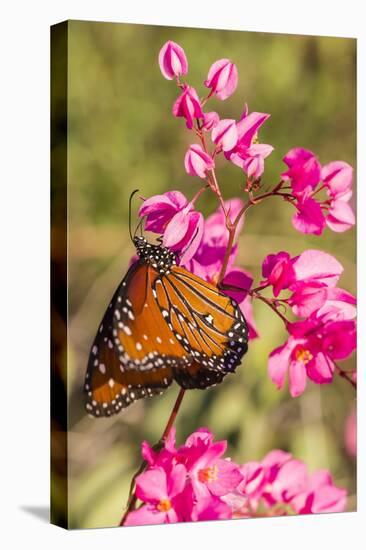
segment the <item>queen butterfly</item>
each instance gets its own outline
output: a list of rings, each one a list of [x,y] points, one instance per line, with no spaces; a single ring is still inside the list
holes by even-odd
[[[130,268],[114,294],[101,323],[90,352],[84,387],[86,395],[86,411],[94,416],[109,416],[118,412],[138,399],[162,393],[174,380],[184,389],[203,389],[221,382],[227,373],[233,373],[247,350],[248,332],[245,320],[237,303],[216,287],[177,265],[175,254],[161,245],[152,245],[142,236],[133,238],[139,258]]]

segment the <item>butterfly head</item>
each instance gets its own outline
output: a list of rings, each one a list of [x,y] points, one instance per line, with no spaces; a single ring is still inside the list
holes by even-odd
[[[173,265],[176,265],[176,258],[175,254],[165,247],[148,243],[145,237],[141,236],[135,236],[133,240],[136,248],[137,255],[143,260],[148,263],[161,274],[168,273]]]

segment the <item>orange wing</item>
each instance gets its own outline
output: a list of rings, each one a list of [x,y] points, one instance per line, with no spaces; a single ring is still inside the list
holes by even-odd
[[[238,305],[215,286],[194,275],[181,267],[174,266],[169,274],[160,280],[156,280],[154,287],[160,309],[171,330],[188,354],[204,367],[225,373],[234,371],[241,361],[242,357],[247,350],[248,332],[247,325]]]

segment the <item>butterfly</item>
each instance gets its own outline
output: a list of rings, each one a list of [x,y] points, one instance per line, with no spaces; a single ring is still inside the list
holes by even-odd
[[[175,381],[184,389],[203,389],[221,382],[226,374],[234,372],[247,350],[248,330],[246,322],[237,303],[212,284],[200,278],[177,264],[176,255],[161,244],[151,244],[141,235],[132,238],[139,258],[130,268],[115,292],[102,320],[90,351],[84,386],[87,412],[95,417],[110,416],[117,413],[139,399],[160,394]]]

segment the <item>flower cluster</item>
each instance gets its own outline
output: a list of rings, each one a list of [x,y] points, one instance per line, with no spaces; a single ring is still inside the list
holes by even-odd
[[[142,445],[142,455],[147,464],[146,470],[136,478],[136,496],[142,502],[139,507],[128,514],[124,525],[156,524],[246,517],[303,514],[344,511],[346,504],[346,491],[334,485],[331,475],[327,470],[316,471],[310,475],[304,462],[295,459],[287,452],[275,450],[266,455],[261,462],[251,462],[239,465],[224,456],[227,446],[227,441],[215,441],[212,433],[207,428],[200,428],[188,437],[184,445],[176,447],[174,429],[172,429],[162,449],[155,451],[146,441]]]
[[[181,78],[188,74],[188,64],[185,52],[181,46],[169,40],[162,48],[159,55],[159,66],[164,77],[170,80],[175,79],[181,91],[172,108],[173,115],[185,119],[187,129],[193,130],[200,141],[189,146],[184,158],[184,164],[187,174],[206,180],[214,192],[218,191],[215,175],[215,160],[221,152],[224,158],[240,168],[245,174],[245,190],[258,189],[264,170],[264,160],[273,152],[273,145],[258,142],[258,132],[271,115],[267,113],[249,112],[247,104],[238,120],[225,118],[221,118],[217,112],[204,110],[207,102],[213,96],[223,101],[230,97],[236,90],[238,83],[238,73],[236,65],[230,60],[225,58],[213,63],[203,84],[210,90],[207,96],[201,100],[194,87],[182,82]],[[355,215],[349,203],[352,196],[352,186],[353,168],[345,161],[333,161],[322,166],[314,153],[301,147],[290,149],[283,159],[288,169],[281,174],[279,183],[272,192],[265,195],[280,196],[296,208],[292,221],[294,228],[303,233],[321,235],[326,226],[336,232],[343,232],[355,225]],[[206,136],[209,132],[211,136],[212,148],[206,142]],[[319,199],[319,193],[323,190],[326,196]]]
[[[221,59],[213,63],[204,82],[204,86],[210,89],[209,93],[205,99],[201,100],[195,88],[181,81],[181,77],[187,74],[188,68],[186,56],[183,49],[173,41],[168,41],[162,48],[159,55],[159,66],[164,77],[171,80],[175,77],[181,93],[174,103],[172,110],[173,116],[184,118],[187,129],[196,131],[200,138],[201,144],[194,143],[190,145],[185,155],[184,164],[186,171],[189,175],[205,179],[215,167],[215,159],[218,154],[223,153],[226,159],[241,168],[248,178],[255,180],[260,178],[264,170],[264,159],[269,156],[273,149],[271,145],[258,143],[258,132],[263,123],[269,118],[269,114],[257,112],[249,113],[247,104],[239,120],[220,118],[219,114],[214,111],[204,111],[204,105],[213,95],[220,100],[225,100],[231,96],[237,88],[238,80],[238,73],[236,65],[229,59]],[[208,152],[203,132],[211,134],[211,140],[214,147],[212,152]]]
[[[290,199],[293,203],[297,211],[292,220],[293,226],[302,233],[321,235],[326,225],[335,232],[343,232],[355,225],[355,219],[353,211],[349,204],[352,194],[352,183],[353,169],[348,163],[341,161],[334,161],[327,164],[322,167],[319,161],[311,151],[301,148],[294,148],[283,158],[288,167],[287,171],[282,174],[282,180],[289,182],[292,191]],[[322,189],[326,190],[327,196],[326,200],[319,200],[315,197]]]
[[[289,336],[286,342],[271,353],[269,360],[269,375],[278,388],[282,388],[288,369],[290,394],[295,397],[304,392],[307,378],[318,384],[330,383],[333,379],[337,361],[348,358],[356,347],[355,298],[348,292],[336,286],[343,269],[340,263],[333,256],[318,250],[308,250],[293,258],[286,252],[266,256],[262,266],[262,273],[265,278],[262,283],[263,287],[272,286],[276,300],[284,289],[291,294],[287,297],[279,300],[281,304],[290,306],[294,314],[303,319],[287,324]]]

